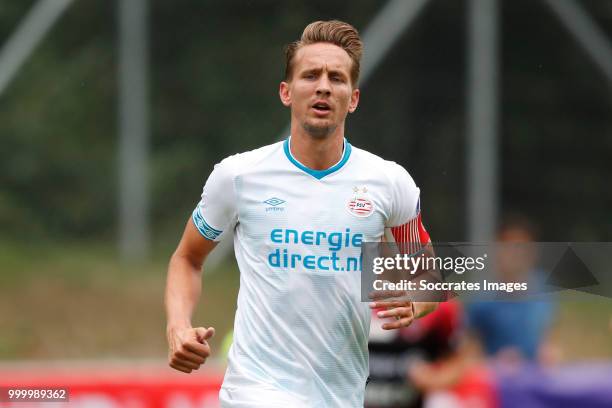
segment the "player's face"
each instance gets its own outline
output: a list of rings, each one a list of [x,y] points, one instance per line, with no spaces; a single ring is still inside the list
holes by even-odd
[[[360,90],[353,88],[350,77],[352,61],[348,54],[341,48],[335,45],[327,43],[316,43],[301,47],[294,56],[293,71],[292,79],[288,82],[282,82],[280,88],[280,97],[285,106],[291,107],[292,121],[296,121],[311,136],[321,138],[331,135],[339,126],[343,126],[348,112],[354,112],[357,107]]]

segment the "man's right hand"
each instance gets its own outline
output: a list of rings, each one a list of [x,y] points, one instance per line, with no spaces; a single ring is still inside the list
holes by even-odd
[[[210,347],[207,341],[214,335],[215,331],[214,327],[205,328],[201,327],[195,328],[190,327],[182,329],[168,329],[167,335],[169,346],[169,366],[175,369],[186,373],[190,373],[194,370],[199,369],[200,365],[204,364],[211,352]]]

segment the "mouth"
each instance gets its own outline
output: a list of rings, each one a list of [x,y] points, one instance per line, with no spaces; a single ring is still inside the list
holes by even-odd
[[[312,109],[319,115],[326,115],[331,111],[331,107],[330,106],[327,102],[323,101],[317,101],[312,105]]]

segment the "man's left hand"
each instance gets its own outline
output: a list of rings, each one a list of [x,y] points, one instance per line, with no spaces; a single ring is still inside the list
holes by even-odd
[[[413,302],[404,300],[389,300],[385,301],[374,301],[369,304],[370,308],[375,309],[388,309],[376,312],[379,318],[395,318],[395,321],[385,323],[381,326],[385,330],[391,330],[409,326],[414,320],[416,316],[415,313],[415,305]]]

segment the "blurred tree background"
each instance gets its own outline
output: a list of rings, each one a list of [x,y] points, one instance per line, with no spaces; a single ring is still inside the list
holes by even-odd
[[[213,164],[227,155],[276,141],[288,120],[288,113],[278,100],[277,89],[283,73],[282,46],[297,37],[306,23],[315,19],[343,18],[363,30],[381,4],[369,1],[319,1],[291,3],[275,1],[181,1],[172,2],[152,1],[150,11],[151,157],[152,220],[156,238],[175,240]],[[0,221],[3,239],[113,239],[116,234],[117,196],[117,32],[115,1],[76,1],[32,55],[0,100],[0,131],[3,147],[0,154]],[[501,209],[520,211],[538,220],[547,240],[612,240],[612,190],[608,186],[612,173],[612,124],[610,87],[603,76],[543,3],[523,0],[501,3]],[[465,240],[465,50],[466,14],[464,1],[432,1],[364,86],[360,110],[349,119],[347,135],[352,143],[404,164],[422,188],[424,205],[432,234],[442,240]],[[8,2],[0,11],[0,38],[7,38],[33,2]],[[584,1],[583,4],[612,39],[612,10],[608,2]]]
[[[43,275],[64,277],[71,282],[66,291],[50,292],[55,300],[85,288],[100,288],[101,275],[138,286],[152,269],[157,283],[162,282],[165,264],[214,164],[226,156],[278,141],[290,115],[278,100],[278,86],[283,74],[283,45],[298,38],[305,24],[318,19],[342,18],[363,31],[383,3],[363,0],[286,2],[270,0],[150,1],[150,145],[151,217],[155,250],[150,262],[132,269],[117,262],[114,247],[117,235],[118,147],[117,3],[109,0],[75,1],[41,43],[0,98],[0,240],[4,248],[2,272],[6,277],[24,274],[38,280]],[[501,2],[500,29],[500,188],[502,211],[519,211],[534,219],[542,229],[542,241],[612,241],[612,87],[550,10],[540,1],[515,0]],[[432,0],[405,32],[362,89],[361,105],[348,121],[347,136],[352,144],[403,164],[421,187],[425,218],[431,234],[438,242],[467,240],[465,219],[466,39],[466,0]],[[0,39],[6,40],[35,1],[5,1],[0,8]],[[580,2],[612,41],[612,2],[585,0]],[[5,340],[5,356],[49,356],[40,345],[10,349],[21,337],[12,340]],[[117,296],[115,318],[133,301],[131,293],[110,290],[102,296]],[[158,284],[152,306],[143,299],[142,308],[153,307],[161,314],[161,290]],[[47,246],[64,247],[70,257],[44,251]],[[30,287],[32,298],[48,289]],[[229,297],[227,316],[231,316],[235,301]],[[44,302],[32,311],[32,319],[46,306]],[[163,326],[163,316],[150,325]],[[32,329],[26,327],[24,336],[32,336]],[[20,313],[18,303],[11,304],[16,313]]]

